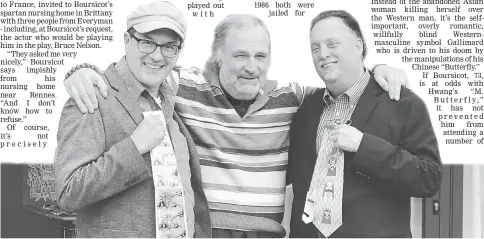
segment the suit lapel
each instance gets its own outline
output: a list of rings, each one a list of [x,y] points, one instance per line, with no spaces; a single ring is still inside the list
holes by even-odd
[[[143,120],[142,112],[138,104],[128,91],[122,81],[121,75],[120,77],[114,68],[114,64],[111,64],[106,71],[105,75],[106,75],[108,81],[113,89],[113,93],[114,93],[116,98],[126,110],[137,125]]]
[[[178,124],[179,129],[182,135],[186,138],[187,144],[189,150],[190,158],[190,165],[192,177],[192,179],[196,179],[197,181],[201,182],[201,172],[198,153],[197,154],[196,146],[188,130],[182,120],[181,120],[176,112],[174,112],[173,117],[174,123]],[[201,183],[199,186],[201,187]]]
[[[311,102],[314,104],[308,107],[309,115],[311,115],[310,119],[308,123],[308,127],[310,130],[310,136],[307,138],[311,140],[308,145],[311,152],[311,157],[309,157],[309,167],[311,172],[306,175],[308,178],[308,190],[314,172],[314,168],[316,163],[318,154],[317,151],[316,143],[319,125],[321,116],[326,105],[323,99],[324,93],[327,89],[323,89],[315,94],[315,100]]]
[[[352,126],[361,131],[362,131],[364,127],[368,121],[375,108],[379,102],[379,98],[376,96],[381,93],[383,90],[376,82],[371,74],[369,82],[356,106],[354,111],[351,117]],[[314,103],[317,104],[310,108],[314,109],[314,114],[311,123],[310,128],[313,129],[310,139],[314,139],[314,143],[310,141],[311,149],[314,153],[309,164],[313,170],[316,162],[317,160],[316,144],[315,142],[317,138],[317,132],[321,114],[326,106],[323,99],[324,91],[328,89],[324,89],[318,93],[317,99]],[[354,153],[350,153],[345,151],[345,159],[352,158],[354,157]],[[310,175],[308,175],[310,184],[312,177],[313,172],[312,170]]]
[[[355,108],[355,109],[351,117],[352,126],[361,131],[363,129],[371,115],[376,106],[379,102],[378,94],[382,92],[382,88],[377,84],[372,75],[371,74],[370,80],[361,97]]]

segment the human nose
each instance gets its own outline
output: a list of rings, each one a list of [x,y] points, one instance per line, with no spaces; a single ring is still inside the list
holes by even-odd
[[[324,59],[328,58],[330,54],[329,53],[329,49],[325,46],[321,46],[319,53],[319,57],[320,59]]]
[[[250,73],[255,73],[257,70],[257,66],[254,58],[249,58],[246,62],[244,66],[244,70],[245,70]]]
[[[161,52],[161,48],[160,46],[156,46],[155,50],[150,54],[148,55],[155,61],[159,61],[164,60],[164,57],[162,53]]]

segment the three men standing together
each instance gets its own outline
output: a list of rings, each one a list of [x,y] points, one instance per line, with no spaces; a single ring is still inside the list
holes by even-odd
[[[206,237],[283,237],[286,233],[281,223],[284,213],[286,178],[293,183],[295,198],[291,224],[291,237],[316,237],[315,230],[306,230],[305,226],[319,224],[319,212],[325,212],[324,206],[316,208],[309,215],[313,220],[303,224],[304,204],[314,166],[323,169],[327,159],[332,162],[339,177],[344,167],[345,193],[338,196],[342,200],[343,218],[335,218],[336,211],[330,211],[332,222],[339,219],[348,230],[335,235],[346,237],[361,232],[361,236],[378,236],[409,235],[409,207],[396,208],[396,204],[405,206],[410,196],[430,196],[438,190],[441,174],[441,165],[432,128],[428,123],[418,137],[426,140],[413,148],[415,141],[407,142],[413,135],[416,122],[412,117],[415,109],[419,114],[426,113],[424,105],[412,94],[403,88],[402,93],[408,100],[392,101],[374,80],[386,77],[400,85],[400,75],[394,76],[395,70],[382,65],[371,74],[363,65],[363,52],[367,50],[361,35],[332,17],[329,27],[315,20],[311,32],[311,47],[316,69],[330,91],[311,89],[294,83],[284,86],[266,78],[271,58],[269,31],[263,21],[253,15],[237,14],[226,17],[215,29],[212,54],[205,67],[203,74],[193,69],[174,68],[177,55],[170,55],[171,50],[179,52],[184,38],[178,39],[172,34],[185,30],[182,24],[163,24],[151,29],[134,27],[125,34],[126,56],[102,73],[107,79],[107,83],[91,69],[79,69],[66,80],[66,87],[73,98],[65,106],[59,130],[59,146],[56,164],[61,182],[59,192],[68,192],[80,198],[60,196],[61,206],[78,211],[97,210],[98,214],[90,213],[90,217],[107,219],[113,214],[127,213],[122,205],[139,204],[139,190],[145,190],[143,212],[154,216],[146,219],[149,226],[159,219],[153,212],[155,190],[166,192],[166,187],[156,189],[151,179],[154,156],[153,150],[168,136],[173,144],[177,170],[182,186],[185,223],[195,229],[187,236]],[[367,231],[352,230],[354,226],[363,227],[366,222],[344,214],[366,200],[372,204],[400,211],[394,213],[398,218],[381,217],[376,220],[406,221],[401,230],[391,230],[372,234]],[[342,159],[343,154],[358,154],[358,150],[365,150],[360,173],[379,181],[390,188],[385,188],[348,174],[347,158]],[[102,192],[113,184],[112,180],[122,180],[127,172],[116,169],[127,169],[137,165],[138,173],[128,172],[136,179],[98,200],[82,201],[85,196]],[[377,107],[385,107],[385,114],[369,117],[372,109],[364,105],[370,86],[383,101]],[[358,204],[348,206],[345,202],[353,185],[351,180],[368,186],[368,198],[361,197],[354,199]],[[129,117],[130,111],[144,111],[144,102],[150,106],[146,111],[162,111],[167,124],[156,119],[144,118],[138,113]],[[365,124],[376,125],[387,119],[395,119],[397,124],[388,121],[390,132],[367,131]],[[98,111],[91,105],[92,117],[74,110],[74,100],[82,110],[83,102],[100,102]],[[124,142],[123,154],[115,154],[108,165],[96,155],[108,154],[120,142]],[[390,194],[391,186],[402,181],[410,188],[402,190],[402,197],[380,196]],[[99,151],[87,153],[94,142],[81,139],[96,137],[102,142],[113,142],[108,145],[96,145]],[[146,19],[173,19],[171,12],[160,10]],[[349,106],[336,104],[328,114],[322,111],[324,103],[331,105],[333,101],[351,102]],[[327,191],[332,191],[335,198],[342,185],[334,183]],[[166,9],[168,2],[160,2],[147,9]],[[356,128],[340,125],[351,116]],[[78,218],[78,227],[89,231],[90,226]],[[142,131],[141,137],[148,147],[138,147],[137,137]],[[115,128],[127,123],[122,133],[116,136]],[[118,164],[119,158],[129,157],[129,164]],[[71,199],[81,203],[75,208],[68,207]],[[85,132],[88,127],[91,134],[75,136],[72,132]],[[324,130],[328,121],[335,125],[332,131]],[[124,204],[109,204],[120,199],[124,195],[130,196],[122,200]],[[158,235],[153,228],[149,234],[137,234],[153,237]],[[76,153],[67,155],[62,153],[73,147]],[[104,180],[101,187],[88,180]],[[94,91],[93,83],[98,86],[103,97]],[[112,136],[100,134],[112,128]],[[314,121],[305,121],[308,115],[316,117]],[[395,166],[402,166],[406,171],[396,171]],[[320,197],[311,198],[315,207]],[[365,167],[375,168],[376,172],[366,171]],[[335,37],[326,37],[333,31],[337,33]],[[387,147],[375,149],[374,143]],[[322,155],[318,160],[311,157],[317,154]],[[309,128],[319,124],[322,114],[321,127]],[[165,162],[172,157],[162,157],[161,161]],[[102,126],[112,121],[113,127]],[[190,183],[184,183],[183,178],[190,178]],[[123,80],[112,81],[114,75]],[[190,221],[190,212],[194,212],[194,219]],[[395,160],[397,156],[403,156],[403,160]],[[340,118],[331,118],[339,112]],[[143,124],[150,127],[139,130]],[[328,137],[336,138],[332,144]],[[384,80],[378,83],[384,85],[388,83]],[[148,75],[149,82],[142,80]]]

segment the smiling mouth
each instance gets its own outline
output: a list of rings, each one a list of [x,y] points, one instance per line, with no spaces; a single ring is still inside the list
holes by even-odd
[[[321,66],[323,69],[328,68],[337,63],[335,60],[334,62],[330,62],[322,64]]]
[[[156,70],[160,69],[164,67],[164,65],[158,65],[146,62],[142,63],[149,68],[155,70]]]
[[[258,79],[258,77],[247,78],[245,77],[238,77],[241,79],[250,81]]]

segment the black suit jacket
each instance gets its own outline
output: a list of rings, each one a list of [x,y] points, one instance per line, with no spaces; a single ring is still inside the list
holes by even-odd
[[[402,88],[400,101],[392,101],[387,94],[374,80],[372,75],[369,83],[365,89],[351,117],[353,126],[365,134],[356,153],[345,152],[343,200],[343,225],[330,237],[411,237],[410,224],[410,197],[432,197],[440,188],[442,177],[442,167],[436,137],[433,130],[428,112],[422,100],[408,89]],[[318,124],[325,105],[323,98],[324,88],[306,99],[293,120],[290,132],[289,166],[287,176],[288,184],[293,183],[294,197],[291,219],[290,237],[318,237],[318,231],[312,223],[306,224],[301,219],[317,156],[316,151],[316,140]]]

